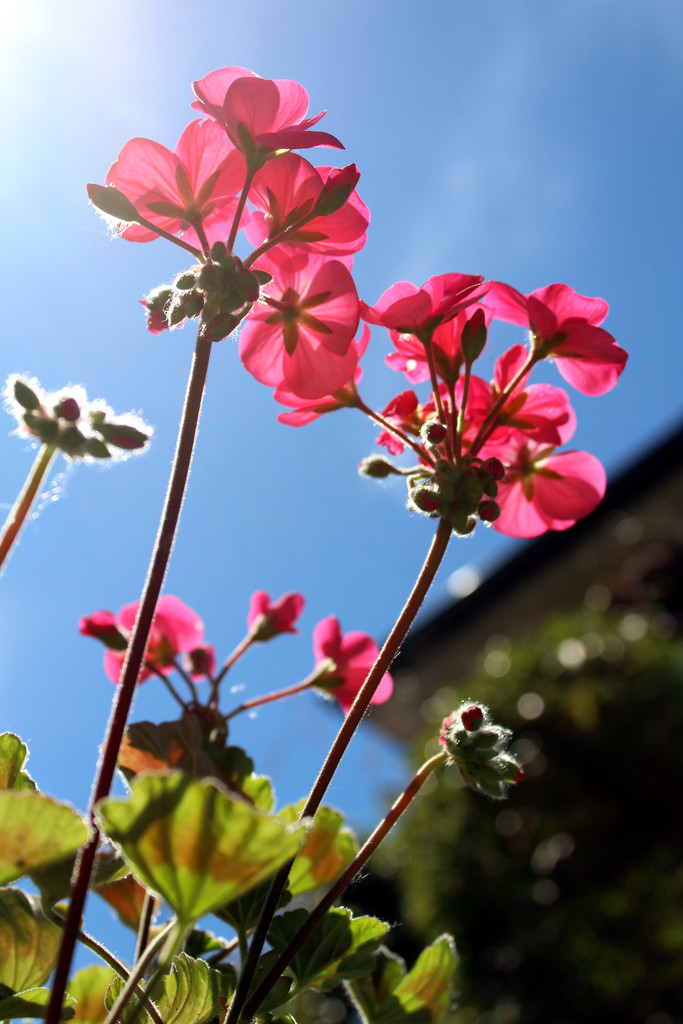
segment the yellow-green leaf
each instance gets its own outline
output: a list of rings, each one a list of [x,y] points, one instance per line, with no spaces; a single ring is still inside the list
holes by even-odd
[[[12,733],[5,733],[0,736],[0,792],[8,789],[23,790],[35,790],[35,783],[27,773],[22,770],[27,757],[27,747],[18,736]]]
[[[296,854],[306,833],[301,826],[288,826],[274,818],[266,816],[244,801],[233,798],[225,788],[210,780],[197,780],[179,773],[140,776],[133,781],[131,796],[126,800],[108,798],[100,802],[97,809],[98,820],[111,839],[119,845],[134,874],[147,886],[167,900],[184,926],[246,892],[273,873]]]
[[[88,832],[86,824],[73,808],[46,795],[35,792],[8,790],[0,793],[0,835],[2,839],[0,850],[0,885],[12,881],[33,870],[56,862],[73,852],[87,840]]]
[[[102,1024],[108,1012],[105,1003],[105,994],[112,981],[117,976],[113,969],[107,966],[95,964],[84,968],[76,973],[68,984],[69,995],[75,1000],[73,1024]]]
[[[234,988],[234,980],[230,975],[211,969],[205,961],[192,958],[184,952],[172,959],[170,972],[158,980],[151,990],[150,996],[165,1024],[203,1024],[224,1010],[226,1002]],[[122,1013],[124,1023],[131,1014],[136,1013],[138,1024],[152,1024],[152,1018],[146,1010],[137,1015],[134,998]],[[105,998],[106,1008],[110,1010],[123,987],[121,979],[114,979],[107,991]]]
[[[315,814],[312,825],[309,825],[306,839],[295,861],[289,876],[288,885],[293,896],[330,883],[338,878],[355,856],[357,846],[354,835],[351,830],[345,827],[343,816],[335,810],[327,806],[321,806]],[[283,809],[278,816],[285,821],[298,820],[301,804]]]
[[[15,992],[36,987],[46,982],[56,963],[62,936],[61,930],[46,918],[32,899],[17,888],[0,889],[0,982]]]
[[[38,987],[27,990],[0,996],[0,1020],[4,1020],[29,1017],[42,1019],[46,1017],[51,992],[49,988]],[[60,1020],[72,1020],[74,1013],[72,1008],[74,1000],[69,996],[65,996],[60,1016]]]

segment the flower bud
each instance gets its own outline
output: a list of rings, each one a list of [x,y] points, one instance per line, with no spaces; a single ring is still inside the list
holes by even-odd
[[[40,401],[34,390],[21,378],[17,378],[14,382],[13,390],[15,399],[24,409],[33,411],[40,408]]]
[[[53,411],[55,415],[61,418],[74,423],[79,420],[81,413],[79,405],[75,398],[68,396],[55,405]]]
[[[225,258],[227,253],[227,249],[224,243],[220,241],[217,241],[212,245],[210,253],[211,259],[217,262]]]
[[[106,215],[120,222],[140,222],[140,216],[132,202],[121,192],[113,186],[102,186],[95,184],[88,184],[86,188],[90,202],[99,210]]]
[[[106,442],[124,450],[137,450],[143,448],[151,436],[128,424],[120,423],[102,422],[94,426]]]
[[[107,611],[101,611],[80,618],[78,628],[80,634],[96,638],[111,650],[124,651],[127,647],[127,640],[117,627],[114,615]]]
[[[478,515],[481,521],[489,523],[494,523],[500,514],[500,507],[496,502],[489,500],[484,500],[478,507]]]
[[[191,676],[202,678],[211,675],[214,670],[216,662],[214,649],[210,644],[203,643],[187,653],[183,659],[183,667]]]
[[[438,515],[440,506],[439,493],[434,488],[424,485],[413,488],[409,493],[409,506],[414,508],[418,512],[425,514],[432,518]]]
[[[502,462],[497,457],[490,457],[483,461],[481,468],[484,474],[485,474],[495,481],[501,481],[505,475],[505,468]]]
[[[362,475],[378,479],[386,478],[390,475],[401,475],[401,473],[390,460],[378,455],[373,455],[365,458],[359,464],[358,471]]]
[[[202,266],[197,279],[198,287],[207,292],[220,291],[228,284],[229,279],[225,269],[219,263],[208,262]]]
[[[423,424],[420,432],[423,443],[434,446],[440,444],[446,439],[448,432],[447,427],[438,420],[429,420]]]
[[[478,706],[474,705],[465,709],[461,714],[461,718],[465,729],[469,732],[478,731],[484,719],[483,710]]]
[[[44,443],[50,444],[54,442],[59,432],[59,427],[57,422],[41,411],[28,410],[24,415],[23,420],[30,432]]]
[[[174,281],[174,288],[180,290],[190,290],[194,288],[197,282],[196,274],[192,271],[187,271],[178,275]]]

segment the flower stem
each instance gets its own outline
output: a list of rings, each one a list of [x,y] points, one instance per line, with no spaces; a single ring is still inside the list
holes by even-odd
[[[55,973],[46,1024],[58,1024],[69,971],[100,835],[94,821],[94,809],[97,802],[109,793],[126,724],[131,708],[138,676],[143,660],[154,613],[175,537],[193,453],[211,351],[211,343],[205,341],[200,328],[193,357],[170,478],[160,523],[134,627],[130,638],[119,685],[116,690],[90,800],[89,813],[91,836],[79,855],[61,949]]]
[[[226,722],[237,715],[243,712],[277,700],[291,696],[304,691],[314,685],[316,680],[320,677],[321,673],[317,670],[304,680],[298,683],[293,685],[244,702],[232,711],[224,716]]]
[[[531,351],[525,363],[499,396],[480,425],[477,435],[470,446],[470,454],[476,456],[496,424],[497,416],[507,401],[512,395],[520,383],[541,358],[536,352]]]
[[[58,450],[54,445],[43,444],[40,448],[23,488],[10,512],[0,535],[0,573],[8,555],[12,548],[26,520],[40,488],[42,482],[49,470]]]
[[[403,642],[423,602],[445,554],[452,531],[451,524],[441,519],[419,576],[393,628],[344,720],[301,812],[300,818],[313,816],[318,808],[340,762],[376,690]],[[269,928],[294,860],[282,867],[273,879],[254,933],[246,960],[223,1024],[235,1024],[240,1019]]]
[[[360,400],[358,405],[354,406],[359,409],[376,422],[386,431],[392,434],[415,451],[420,459],[434,465],[433,460],[427,451],[422,448],[419,443],[413,439],[398,427],[392,424],[380,414],[373,410]]]
[[[220,671],[214,681],[214,688],[216,692],[222,680],[227,673],[251,645],[254,641],[254,635],[250,632],[242,640],[228,657],[224,663]]]
[[[424,783],[438,765],[445,761],[446,753],[440,752],[423,765],[343,873],[311,912],[303,925],[280,955],[273,966],[244,1007],[242,1016],[247,1019],[253,1017],[263,1000],[327,911],[362,868],[388,834]]]
[[[173,918],[155,937],[146,947],[144,951],[133,967],[124,986],[105,1019],[105,1024],[114,1024],[121,1019],[121,1012],[136,992],[148,966],[170,934],[177,926],[177,922]],[[133,1014],[144,1007],[148,1013],[154,1005],[147,996],[157,978],[155,971],[144,991],[140,993],[137,1007],[133,1008]],[[130,1021],[133,1015],[129,1014],[126,1019]]]

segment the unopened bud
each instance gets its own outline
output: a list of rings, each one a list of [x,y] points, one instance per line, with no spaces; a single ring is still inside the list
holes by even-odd
[[[505,468],[502,462],[497,457],[490,457],[483,461],[481,468],[484,474],[496,481],[502,480],[505,475]]]
[[[73,397],[70,396],[63,399],[54,406],[54,414],[59,417],[73,423],[77,422],[81,414],[81,410],[79,404]]]
[[[423,424],[420,432],[423,443],[430,445],[439,445],[446,439],[448,432],[447,427],[438,420],[429,420]]]
[[[469,732],[476,732],[480,727],[484,719],[483,710],[478,706],[474,705],[465,709],[461,714],[461,718],[465,729]]]
[[[191,676],[204,677],[210,675],[213,671],[215,667],[215,661],[214,648],[208,644],[202,644],[186,654],[183,659],[183,667]]]
[[[210,253],[211,259],[217,262],[223,259],[227,253],[227,249],[224,243],[220,241],[217,241],[212,245]]]
[[[124,450],[136,450],[144,447],[149,440],[149,435],[134,427],[129,424],[103,422],[96,425],[95,429],[100,433],[106,442]]]
[[[409,503],[418,511],[431,517],[436,517],[439,513],[440,502],[438,492],[432,488],[425,486],[415,488],[409,492]]]
[[[496,521],[500,514],[500,506],[494,501],[490,500],[486,500],[481,502],[478,508],[478,515],[481,521],[491,523]]]
[[[391,461],[379,455],[373,455],[365,458],[359,463],[358,471],[362,475],[378,479],[386,478],[390,475],[401,475],[400,470],[397,469]]]
[[[40,408],[40,401],[38,397],[31,387],[21,378],[17,378],[14,382],[14,396],[17,402],[26,410],[36,410]]]
[[[190,290],[195,287],[197,279],[195,273],[192,271],[187,271],[178,275],[174,281],[174,288],[181,290]]]
[[[210,292],[215,291],[221,291],[228,283],[228,277],[226,272],[223,267],[216,263],[211,262],[203,265],[198,275],[197,282],[198,286],[204,291]]]

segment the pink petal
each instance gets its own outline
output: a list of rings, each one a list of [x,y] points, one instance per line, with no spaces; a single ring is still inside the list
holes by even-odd
[[[329,658],[336,662],[341,643],[341,628],[338,620],[333,616],[329,616],[318,623],[313,632],[313,647],[316,664]]]
[[[555,283],[532,292],[529,298],[533,298],[551,310],[559,324],[570,318],[580,318],[595,326],[601,324],[607,316],[609,307],[605,300],[581,295],[565,284]]]
[[[560,479],[543,476],[541,472],[535,474],[535,487],[534,502],[542,516],[555,520],[574,522],[588,514],[597,506],[604,495],[606,486],[606,474],[599,460],[589,453],[581,451],[574,451],[561,453],[550,458],[542,466],[560,475]]]
[[[511,286],[495,281],[490,284],[483,303],[492,310],[494,318],[529,328],[529,318],[526,297]]]

